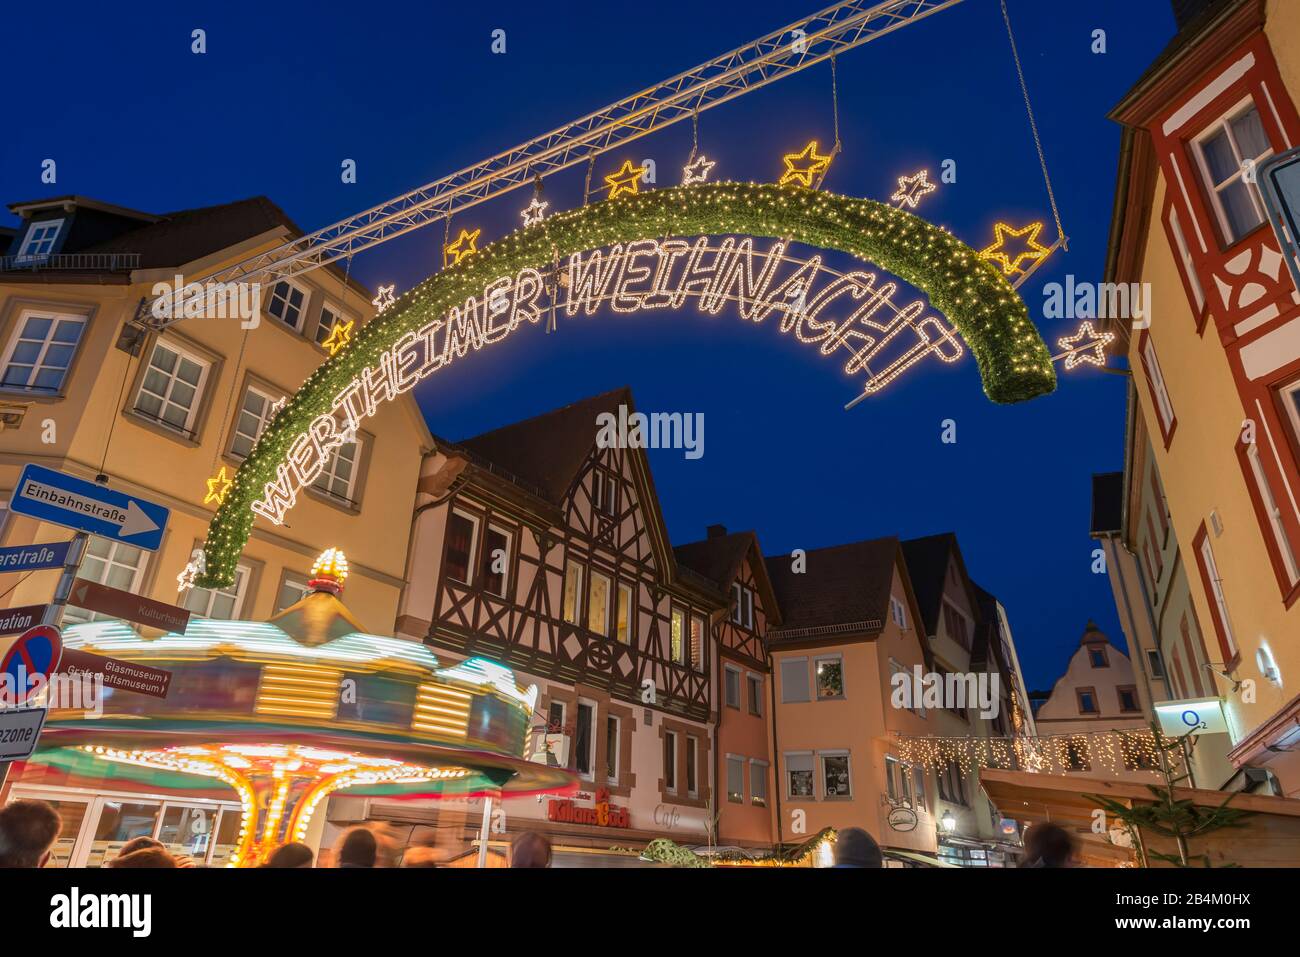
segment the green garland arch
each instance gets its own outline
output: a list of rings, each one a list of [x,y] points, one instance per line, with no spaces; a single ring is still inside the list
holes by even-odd
[[[444,314],[471,295],[480,295],[487,282],[527,267],[542,268],[576,253],[650,237],[736,234],[789,239],[812,246],[837,250],[876,264],[927,293],[932,304],[951,320],[974,354],[987,397],[998,403],[1019,402],[1054,391],[1056,378],[1050,355],[1022,300],[998,270],[952,234],[909,213],[875,201],[827,193],[802,186],[723,182],[661,189],[600,202],[561,213],[513,233],[420,283],[357,333],[348,345],[323,363],[273,419],[239,470],[210,524],[205,545],[205,570],[195,581],[202,587],[229,586],[256,517],[250,508],[286,456],[290,443],[318,415],[330,411],[335,396],[364,368],[372,364],[403,335]]]

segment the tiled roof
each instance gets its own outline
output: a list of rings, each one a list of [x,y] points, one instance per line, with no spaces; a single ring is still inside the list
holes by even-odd
[[[552,503],[559,504],[567,493],[574,478],[593,445],[598,431],[595,417],[604,412],[617,413],[620,403],[633,410],[631,391],[625,387],[587,398],[555,410],[523,420],[455,443],[541,489]]]
[[[775,640],[809,629],[820,629],[840,625],[864,626],[861,630],[879,630],[888,616],[890,591],[899,544],[897,537],[888,537],[811,550],[806,553],[806,569],[800,573],[793,571],[791,555],[771,556],[766,559],[767,571],[782,612],[782,628],[768,635]],[[863,623],[875,623],[869,629]]]
[[[936,634],[951,551],[956,545],[955,535],[950,532],[904,541],[902,547],[926,635]]]
[[[679,564],[699,573],[723,588],[729,587],[737,572],[754,537],[753,533],[746,531],[717,536],[674,547],[674,554]]]

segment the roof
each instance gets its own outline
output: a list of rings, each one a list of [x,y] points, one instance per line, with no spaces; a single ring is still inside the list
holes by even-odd
[[[1092,475],[1092,501],[1090,531],[1093,536],[1108,534],[1118,534],[1122,529],[1124,473],[1120,472],[1100,473]]]
[[[20,216],[32,211],[54,207],[73,206],[88,208],[126,218],[132,218],[147,222],[154,222],[161,218],[157,215],[100,201],[90,197],[77,194],[65,194],[59,196],[13,203],[7,207],[10,211]]]
[[[937,631],[950,555],[956,547],[955,533],[947,532],[905,541],[901,545],[905,557],[918,607],[921,613],[926,635],[935,635]]]
[[[752,570],[759,586],[760,598],[769,626],[782,623],[781,609],[772,586],[755,531],[745,531],[714,536],[675,547],[673,553],[678,566],[702,575],[725,592],[736,578],[747,555],[753,550]]]
[[[886,537],[807,551],[805,572],[794,572],[790,554],[766,558],[767,571],[782,612],[782,629],[769,632],[769,639],[775,641],[807,636],[806,630],[848,625],[860,626],[860,630],[879,631],[888,615],[890,591],[900,543],[896,537]]]
[[[589,397],[566,406],[454,443],[536,486],[555,505],[562,501],[596,440],[598,415],[608,412],[617,415],[620,405],[625,405],[630,413],[633,409],[632,393],[627,387]]]

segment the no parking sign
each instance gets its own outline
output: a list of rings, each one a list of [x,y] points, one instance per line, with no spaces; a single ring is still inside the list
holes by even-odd
[[[40,674],[48,681],[49,676],[57,669],[62,655],[62,643],[59,629],[51,625],[37,625],[24,632],[0,660],[0,707],[24,706],[32,690],[32,677]]]

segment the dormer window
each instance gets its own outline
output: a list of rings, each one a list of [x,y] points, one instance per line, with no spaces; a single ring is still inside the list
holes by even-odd
[[[19,252],[19,258],[43,258],[50,255],[63,223],[63,219],[32,222],[29,226],[24,240]]]

